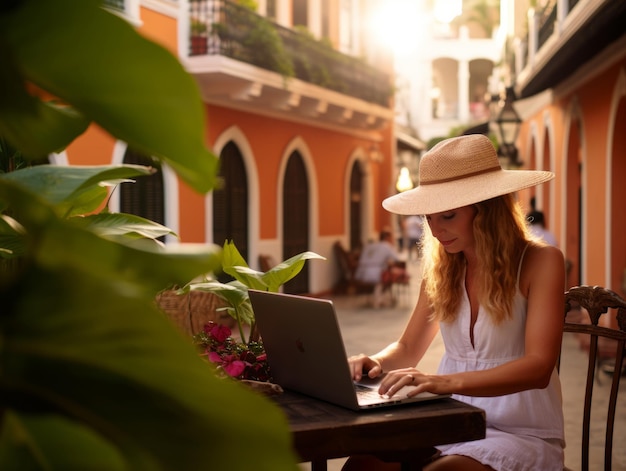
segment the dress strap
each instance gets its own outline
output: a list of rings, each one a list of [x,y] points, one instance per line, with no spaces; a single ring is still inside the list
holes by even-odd
[[[526,244],[523,250],[522,254],[520,258],[517,274],[517,286],[519,290],[519,284],[520,280],[521,270],[525,254],[529,244]]]

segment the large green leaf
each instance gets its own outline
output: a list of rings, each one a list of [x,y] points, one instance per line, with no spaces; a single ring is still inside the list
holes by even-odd
[[[169,245],[162,248],[155,246],[141,249],[105,239],[86,229],[78,227],[71,219],[60,218],[53,207],[41,198],[19,184],[7,179],[0,178],[0,203],[8,204],[14,213],[20,215],[19,223],[24,227],[23,239],[31,257],[43,266],[51,268],[63,266],[86,272],[109,283],[123,287],[129,283],[134,284],[134,289],[145,289],[149,292],[157,292],[172,284],[182,285],[202,274],[216,270],[221,265],[221,254],[218,246],[203,244]]]
[[[206,281],[208,282],[194,283],[185,289],[211,292],[227,302],[231,306],[227,310],[231,316],[239,321],[249,325],[254,321],[254,315],[247,291],[248,287],[237,281],[233,281],[228,283],[222,283],[218,281]]]
[[[195,469],[202,463],[212,469],[247,469],[253,455],[256,469],[296,469],[296,460],[290,451],[289,431],[284,416],[271,402],[233,381],[216,378],[210,365],[201,360],[191,342],[183,337],[151,302],[120,290],[70,266],[29,270],[13,289],[0,291],[0,304],[12,307],[0,317],[2,344],[0,388],[3,393],[3,406],[16,414],[28,416],[36,410],[39,417],[66,418],[92,432],[85,440],[95,433],[105,443],[93,445],[94,460],[122,458],[128,470],[161,470]],[[69,433],[57,438],[58,450],[51,449],[44,425],[36,422],[19,430],[39,449],[45,449],[50,468],[35,465],[24,469],[86,469],[79,465],[70,468],[65,455],[77,445]],[[0,457],[24,451],[11,445],[17,440],[16,431],[5,429],[0,447]],[[68,431],[58,423],[54,426],[59,433]]]
[[[3,66],[0,70],[0,101],[3,105],[0,109],[0,136],[6,137],[24,155],[33,159],[44,157],[50,153],[60,151],[79,135],[83,133],[90,122],[67,106],[61,106],[51,102],[44,102],[28,93],[24,87],[24,78],[21,74],[21,69],[16,62],[11,50],[0,30],[0,62]]]
[[[124,471],[128,469],[119,451],[91,429],[79,423],[54,414],[38,414],[20,413],[9,409],[5,414],[3,430],[0,430],[0,469],[57,469],[61,470],[86,469],[93,471]],[[59,449],[67,449],[71,444],[72,453],[58,453]]]
[[[204,140],[205,124],[204,110],[197,85],[175,57],[165,49],[141,36],[123,19],[101,8],[97,0],[54,0],[22,0],[0,10],[0,44],[4,44],[11,52],[12,64],[17,64],[24,80],[35,84],[74,107],[77,111],[142,153],[163,159],[186,181],[197,190],[204,193],[212,189],[218,164],[217,159],[207,148]],[[28,127],[29,121],[20,122],[22,132],[36,141],[38,127]]]
[[[288,428],[283,414],[269,401],[234,382],[217,378],[209,364],[201,360],[190,340],[184,337],[155,305],[154,294],[158,288],[188,280],[219,267],[218,247],[196,246],[188,253],[179,248],[178,253],[141,251],[102,238],[60,216],[47,201],[10,179],[0,179],[0,199],[20,216],[20,227],[28,241],[22,269],[0,283],[0,394],[3,414],[0,424],[0,469],[13,469],[17,462],[25,470],[61,469],[70,471],[92,469],[85,465],[86,455],[71,458],[75,447],[83,447],[98,464],[110,463],[111,469],[138,470],[194,469],[200,462],[216,469],[247,469],[253,456],[258,469],[295,469],[296,460],[291,451]],[[242,445],[248,454],[240,453]]]
[[[285,283],[297,275],[302,269],[306,260],[315,259],[326,260],[326,258],[314,252],[308,251],[296,255],[282,262],[269,270],[262,277],[263,282],[269,286],[271,291],[277,291]]]
[[[108,196],[107,187],[110,181],[119,181],[139,176],[152,174],[154,170],[149,167],[125,164],[125,165],[91,166],[74,166],[40,165],[26,168],[0,175],[0,179],[5,179],[16,183],[32,191],[52,204],[63,216],[83,215],[96,210],[100,207]]]
[[[173,231],[165,226],[141,217],[130,214],[120,213],[100,213],[92,215],[72,219],[73,223],[77,224],[104,237],[111,238],[122,236],[133,238],[146,238],[155,239],[167,235],[176,235]]]

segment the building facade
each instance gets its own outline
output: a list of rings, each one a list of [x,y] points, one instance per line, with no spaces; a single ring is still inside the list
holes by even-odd
[[[394,128],[392,62],[372,44],[360,21],[373,3],[354,0],[331,1],[325,0],[268,0],[252,4],[222,0],[118,0],[104,3],[137,27],[141,33],[170,50],[197,81],[206,109],[206,143],[220,159],[220,186],[208,195],[197,194],[184,184],[166,165],[138,154],[97,127],[92,127],[55,159],[64,164],[148,163],[161,169],[152,180],[124,186],[111,194],[110,210],[130,212],[161,222],[175,231],[180,239],[167,239],[168,243],[214,243],[220,245],[232,239],[252,268],[258,268],[262,254],[278,262],[308,249],[327,257],[326,261],[312,261],[284,290],[296,293],[322,293],[332,289],[339,275],[332,248],[336,241],[355,249],[391,222],[379,203],[393,191],[395,139]]]
[[[515,53],[512,63],[515,73],[516,107],[523,121],[517,144],[525,166],[553,171],[557,176],[552,182],[525,194],[524,202],[535,196],[538,206],[545,214],[548,228],[554,233],[569,263],[567,286],[585,284],[605,286],[626,296],[626,190],[623,180],[626,175],[626,26],[626,2],[594,0],[551,0],[538,3],[535,9],[521,8],[513,41]]]

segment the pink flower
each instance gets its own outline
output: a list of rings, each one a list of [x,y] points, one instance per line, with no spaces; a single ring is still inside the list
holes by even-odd
[[[231,331],[227,326],[216,324],[211,327],[209,333],[208,331],[209,336],[216,340],[217,342],[222,343],[231,335]]]
[[[246,363],[239,360],[234,361],[223,364],[223,367],[227,374],[232,377],[239,377],[244,371],[246,367]]]
[[[218,353],[211,351],[208,355],[208,359],[212,362],[218,364],[222,364],[223,361],[221,355],[218,354]]]

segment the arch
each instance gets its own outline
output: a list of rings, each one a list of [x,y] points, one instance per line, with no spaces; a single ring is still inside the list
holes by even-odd
[[[315,170],[315,163],[310,150],[306,143],[300,136],[296,136],[287,144],[281,157],[278,173],[277,186],[278,195],[277,196],[277,233],[280,240],[278,245],[283,248],[285,244],[282,225],[285,218],[284,197],[285,177],[290,157],[296,152],[302,160],[303,169],[306,176],[308,187],[308,245],[307,250],[311,250],[320,254],[318,237],[319,229],[318,219],[319,215],[319,195],[317,174]],[[315,285],[319,277],[320,264],[316,264],[306,263],[304,270],[307,270],[306,275],[309,281],[308,291],[313,292],[317,291],[321,288]]]
[[[552,116],[547,110],[543,116],[543,141],[541,147],[542,151],[540,155],[541,157],[537,164],[537,169],[550,171],[554,171],[555,163],[556,145],[554,135],[555,134]],[[544,184],[538,186],[536,190],[538,196],[537,200],[541,202],[540,209],[544,212],[548,228],[553,229],[556,223],[555,210],[555,200],[554,189],[555,181],[554,179]]]
[[[180,229],[179,218],[179,202],[178,179],[176,174],[163,160],[161,163],[161,170],[163,182],[164,218],[164,225],[177,234],[178,234]],[[125,142],[117,140],[115,143],[112,156],[112,164],[115,165],[123,164],[128,146]],[[111,196],[109,200],[109,210],[112,212],[120,212],[120,194],[119,187],[112,190]],[[177,236],[172,235],[168,235],[164,238],[166,243],[174,243],[178,242]]]
[[[470,117],[474,122],[489,121],[489,108],[486,106],[484,98],[489,91],[489,78],[493,73],[494,65],[492,60],[484,58],[474,58],[469,61],[469,70],[468,91],[470,111]]]
[[[299,151],[295,149],[288,157],[283,184],[281,188],[283,193],[281,204],[283,208],[282,227],[282,259],[287,259],[308,250],[310,243],[310,235],[309,231],[310,217],[309,184],[306,167]],[[285,292],[295,294],[309,293],[309,265],[305,264],[298,276],[285,283],[283,287]]]
[[[626,128],[626,72],[623,67],[619,73],[610,105],[607,135],[607,154],[605,200],[605,218],[607,226],[605,234],[606,239],[605,244],[606,249],[605,256],[607,263],[605,270],[605,285],[624,294],[626,287],[626,248],[623,243],[626,238],[626,213],[623,202],[626,198],[626,189],[623,183],[623,177],[626,173],[626,161],[622,158],[613,157],[626,155],[626,136],[621,131]]]
[[[372,165],[368,160],[366,150],[358,146],[352,153],[348,159],[345,172],[344,191],[344,226],[349,237],[346,246],[352,249],[357,248],[352,246],[354,242],[353,237],[354,232],[359,234],[361,244],[370,237],[372,230],[372,219],[371,208],[373,208],[372,199],[372,183],[371,174],[369,166]],[[359,205],[354,204],[355,195],[352,194],[352,185],[353,171],[357,165],[361,173],[360,192],[360,196],[361,200]],[[357,219],[361,227],[355,228],[351,227]],[[352,213],[356,210],[360,211],[357,216]]]
[[[220,160],[219,177],[221,185],[212,192],[212,220],[213,230],[210,238],[217,244],[221,245],[227,240],[232,240],[243,258],[249,261],[249,247],[250,237],[248,225],[249,203],[249,196],[248,177],[241,151],[233,141],[229,141],[222,149],[219,155]]]
[[[50,154],[49,159],[50,163],[54,165],[64,166],[68,166],[69,164],[68,158],[67,156],[67,152],[64,150],[63,152]]]
[[[537,164],[538,156],[540,155],[539,148],[541,140],[539,136],[539,130],[536,121],[531,121],[528,134],[527,135],[527,146],[526,144],[527,153],[522,161],[527,162],[527,167],[531,169],[537,168]],[[533,187],[527,190],[529,201],[536,197],[536,187]]]
[[[458,86],[460,65],[458,60],[443,57],[432,60],[432,87],[439,90],[439,97],[434,97],[433,112],[433,118],[438,119],[456,119],[458,116],[459,87]]]
[[[231,142],[238,148],[247,174],[248,195],[247,199],[248,213],[248,258],[246,261],[250,264],[258,258],[259,251],[258,242],[260,238],[260,225],[259,221],[260,207],[260,202],[259,177],[256,162],[252,148],[248,140],[245,135],[238,126],[231,126],[223,131],[216,139],[212,149],[215,155],[220,156],[227,144]],[[209,192],[205,199],[205,225],[206,223],[205,231],[207,242],[214,243],[213,236],[213,192]],[[216,241],[221,245],[223,241]]]
[[[127,146],[124,156],[123,163],[127,164],[148,166],[157,169],[157,172],[148,176],[144,176],[137,178],[133,184],[123,184],[118,187],[117,191],[119,198],[120,212],[139,216],[154,222],[165,225],[165,211],[164,182],[161,170],[161,162],[157,159],[144,154]]]
[[[561,217],[561,248],[564,253],[569,267],[567,275],[567,287],[584,283],[582,278],[584,261],[583,241],[585,240],[584,231],[585,226],[582,222],[584,215],[583,211],[582,156],[584,134],[582,125],[583,121],[583,116],[577,97],[574,97],[569,104],[564,117],[563,155],[561,173],[564,177],[562,178],[561,195],[562,206]]]

